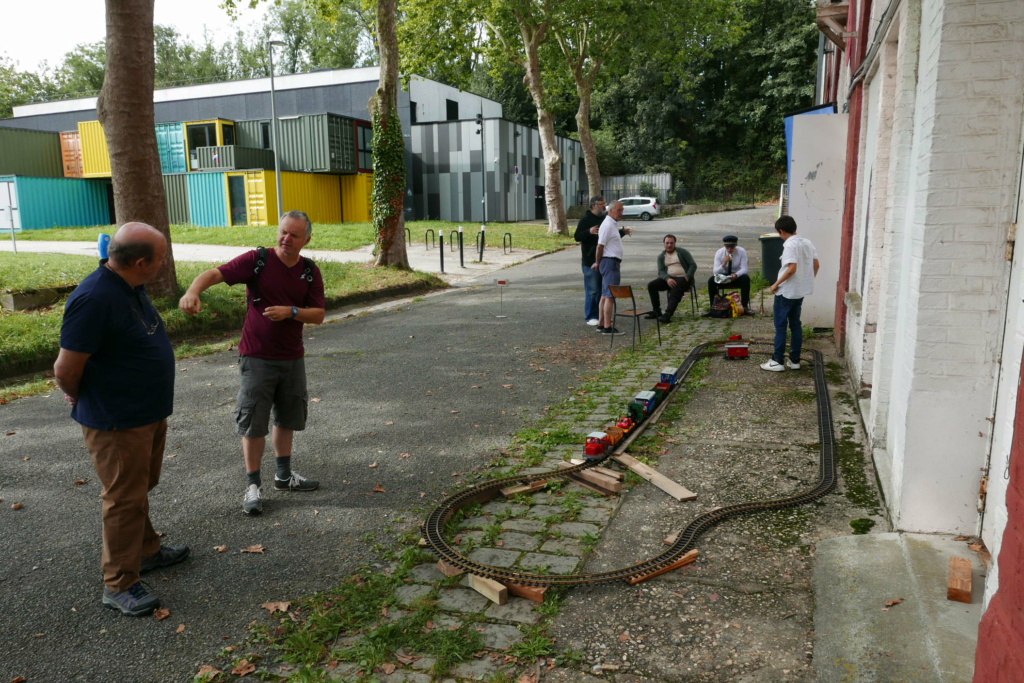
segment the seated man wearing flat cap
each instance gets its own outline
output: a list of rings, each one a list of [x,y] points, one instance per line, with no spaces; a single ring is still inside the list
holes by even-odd
[[[748,257],[744,248],[738,246],[738,237],[731,235],[723,237],[724,246],[717,251],[715,256],[713,273],[708,282],[708,294],[712,302],[720,290],[729,289],[739,289],[745,315],[753,315],[749,302],[751,282],[748,273]]]

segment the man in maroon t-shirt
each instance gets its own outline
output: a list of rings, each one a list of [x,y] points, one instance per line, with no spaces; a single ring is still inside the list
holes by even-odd
[[[242,446],[248,480],[242,508],[248,515],[262,512],[264,498],[260,470],[272,408],[274,417],[272,441],[276,457],[275,490],[311,491],[318,487],[318,482],[304,477],[291,469],[293,434],[305,428],[308,399],[304,362],[303,323],[321,324],[325,316],[325,296],[321,273],[313,262],[301,256],[300,251],[311,240],[312,224],[304,211],[289,211],[280,218],[276,248],[265,250],[265,262],[260,267],[260,250],[252,250],[219,267],[201,273],[181,298],[178,306],[186,313],[193,316],[201,311],[200,294],[217,283],[247,284],[248,307],[239,348],[241,381],[235,412],[237,433],[242,436]]]

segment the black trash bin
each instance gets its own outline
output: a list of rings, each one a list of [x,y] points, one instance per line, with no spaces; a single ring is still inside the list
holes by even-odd
[[[769,284],[774,283],[778,276],[779,271],[781,267],[781,259],[784,240],[776,233],[770,233],[759,236],[762,249],[762,273]]]

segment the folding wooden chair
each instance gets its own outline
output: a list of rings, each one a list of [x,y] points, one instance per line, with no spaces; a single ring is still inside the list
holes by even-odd
[[[637,310],[634,294],[631,286],[620,286],[609,286],[616,305],[613,320],[613,328],[615,318],[622,317],[632,318],[633,322],[632,335],[631,335],[633,350],[635,351],[637,336],[642,344],[642,330],[638,322],[638,319],[652,312],[650,309],[646,310]],[[632,303],[629,310],[619,311],[617,306],[619,299],[628,300]],[[657,326],[658,338],[659,347],[661,345],[660,326],[660,321],[655,317],[655,322]],[[610,344],[610,350],[613,344],[615,335],[608,335],[612,338]]]

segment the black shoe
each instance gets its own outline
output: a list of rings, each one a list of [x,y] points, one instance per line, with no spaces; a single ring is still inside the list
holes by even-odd
[[[670,316],[663,315],[658,318],[658,319],[661,324],[665,324],[670,323],[672,319]]]
[[[644,317],[646,319],[651,319],[651,320],[659,318],[661,315],[660,311],[655,310],[647,313]]]
[[[293,470],[289,478],[285,480],[279,480],[275,475],[274,486],[275,490],[310,491],[317,489],[319,484],[317,480],[307,479]]]
[[[595,328],[598,333],[602,333],[604,332],[606,328],[603,327],[599,325]]]
[[[150,557],[141,559],[140,573],[145,573],[157,569],[168,567],[183,561],[189,556],[190,550],[188,546],[181,545],[172,547],[166,546],[162,546],[156,554]]]
[[[602,333],[608,335],[624,335],[624,333],[617,328],[613,327],[609,327],[603,329]]]

